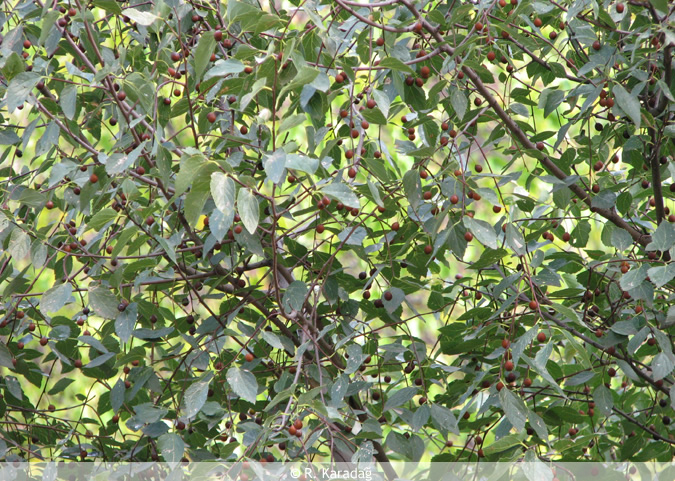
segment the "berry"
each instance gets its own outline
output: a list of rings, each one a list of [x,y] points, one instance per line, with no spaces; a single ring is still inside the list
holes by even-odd
[[[533,24],[538,28],[540,28],[543,24],[542,20],[539,18],[535,18]]]
[[[539,332],[537,336],[537,338],[538,342],[542,343],[546,341],[546,334],[543,332]]]
[[[89,179],[91,183],[95,183],[99,180],[97,175],[95,174],[91,174],[90,179]]]
[[[430,245],[426,245],[424,248],[424,252],[426,255],[430,255],[432,253],[433,249],[434,248]]]
[[[24,49],[27,49],[31,47],[32,45],[30,41],[28,40],[24,40],[23,45]]]
[[[620,3],[619,2],[616,6],[616,11],[619,13],[623,13],[624,11],[624,4]]]
[[[538,308],[538,304],[537,301],[533,300],[529,302],[529,305],[530,309],[535,310]]]
[[[599,51],[601,49],[601,45],[599,41],[597,40],[593,42],[592,47],[594,50]]]
[[[514,369],[514,365],[513,361],[510,360],[505,362],[504,367],[506,371],[511,371]]]
[[[245,354],[245,358],[246,362],[252,362],[254,359],[254,355],[251,353],[249,352]]]
[[[371,109],[375,108],[376,104],[375,100],[373,99],[368,99],[367,103],[366,104],[369,109]]]
[[[207,115],[207,119],[210,123],[214,123],[216,120],[216,116],[215,112],[211,112]]]
[[[383,46],[385,42],[385,39],[383,37],[379,37],[376,41],[376,45],[379,46]]]
[[[468,232],[467,231],[464,235],[465,240],[468,242],[472,241],[473,240],[473,236],[472,233]]]

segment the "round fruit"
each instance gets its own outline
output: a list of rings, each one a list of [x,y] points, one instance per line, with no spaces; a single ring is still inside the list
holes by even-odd
[[[426,255],[430,255],[432,253],[433,249],[434,248],[430,245],[426,245],[424,248],[424,252]]]
[[[420,70],[420,75],[424,78],[428,78],[430,74],[430,68],[427,66],[423,66]]]
[[[537,338],[538,342],[542,343],[546,341],[546,334],[543,332],[539,332],[537,336]]]
[[[24,49],[27,49],[31,47],[32,45],[30,41],[28,40],[24,40],[23,45]]]
[[[254,359],[254,355],[252,353],[248,352],[245,356],[245,360],[248,362],[252,362]]]
[[[599,51],[601,49],[601,45],[599,41],[597,40],[593,42],[592,47],[594,50]]]
[[[543,24],[542,20],[539,18],[535,18],[533,24],[538,28],[540,28]]]
[[[323,224],[319,224],[318,226],[317,224],[316,230],[318,234],[322,234],[325,230],[325,226]]]
[[[385,300],[390,301],[392,300],[393,296],[393,295],[390,291],[386,291],[383,296]]]
[[[510,360],[505,362],[504,367],[506,371],[511,371],[514,369],[514,365],[513,361]]]
[[[508,349],[510,345],[510,341],[507,339],[503,339],[501,342],[501,344],[504,349]]]
[[[535,310],[538,308],[538,304],[537,301],[533,300],[529,302],[529,305],[530,309]]]
[[[495,52],[491,51],[487,54],[487,59],[491,62],[495,60],[496,59],[496,55]]]
[[[90,179],[89,179],[91,183],[97,183],[98,181],[99,180],[97,175],[95,174],[91,174]]]
[[[49,200],[51,201],[47,201],[45,205],[46,208],[51,210],[52,209],[54,208],[54,204],[53,201]]]
[[[368,99],[367,103],[366,104],[369,109],[371,109],[375,108],[376,104],[375,100],[373,99]]]
[[[532,379],[528,378],[525,378],[523,382],[523,385],[526,387],[530,387],[532,384]]]
[[[468,232],[467,231],[464,235],[465,240],[468,242],[472,241],[473,240],[473,236],[472,233]]]
[[[117,96],[118,100],[123,101],[126,99],[126,93],[123,91],[121,91],[117,93]]]
[[[215,122],[217,117],[216,116],[215,112],[211,112],[207,115],[207,119],[210,123],[214,123]]]
[[[376,45],[381,46],[383,46],[385,42],[385,39],[383,37],[379,37],[376,41]]]
[[[624,4],[620,3],[619,2],[616,6],[616,11],[619,13],[623,13],[624,11]]]
[[[456,195],[452,195],[450,198],[450,202],[453,204],[457,204],[459,201],[459,197]]]

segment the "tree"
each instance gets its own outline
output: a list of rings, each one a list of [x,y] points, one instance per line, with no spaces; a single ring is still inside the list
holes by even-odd
[[[264,2],[125,2],[77,1],[55,5],[38,1],[5,6],[0,51],[2,110],[2,263],[0,450],[7,460],[23,458],[130,460],[291,459],[472,461],[521,459],[672,459],[673,357],[675,217],[668,206],[675,193],[671,6],[666,2],[429,2]]]

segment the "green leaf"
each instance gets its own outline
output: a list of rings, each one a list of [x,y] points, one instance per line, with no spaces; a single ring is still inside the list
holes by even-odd
[[[661,352],[654,357],[651,364],[653,375],[654,380],[657,381],[664,378],[670,374],[675,367],[675,358],[672,353]]]
[[[555,111],[562,102],[564,100],[565,94],[562,90],[552,89],[547,88],[540,94],[539,100],[538,109],[544,109],[544,118],[548,117],[551,113]]]
[[[517,255],[526,255],[526,243],[522,232],[511,223],[508,223],[506,227],[506,241],[509,247],[511,247]]]
[[[601,384],[595,388],[593,392],[593,399],[600,414],[607,416],[611,414],[613,406],[613,398],[611,392],[608,388]]]
[[[451,98],[450,98],[452,106],[458,116],[459,120],[463,119],[468,107],[468,100],[466,96],[462,90],[453,87],[451,94]]]
[[[178,196],[185,192],[192,183],[197,174],[206,161],[205,157],[200,153],[196,154],[190,155],[185,155],[181,158],[180,165],[180,169],[176,177],[175,186],[175,196]]]
[[[385,308],[389,313],[393,313],[402,303],[405,299],[405,294],[403,290],[397,287],[393,287],[388,290],[392,295],[392,299],[390,300],[382,299]]]
[[[248,105],[255,96],[264,88],[266,84],[266,78],[261,78],[256,81],[250,89],[248,93],[241,97],[240,102],[240,108],[242,111],[245,110]]]
[[[434,403],[431,406],[431,416],[434,422],[440,429],[452,432],[459,435],[458,423],[452,411],[440,405]]]
[[[363,115],[364,119],[373,124],[380,125],[387,125],[387,119],[384,115],[378,108],[372,109],[367,109],[360,113]]]
[[[639,286],[646,278],[648,274],[649,265],[641,265],[638,269],[634,268],[625,274],[621,277],[620,282],[621,289],[625,291],[629,291]]]
[[[220,77],[232,74],[240,73],[244,71],[245,65],[240,61],[236,59],[229,59],[225,60],[221,59],[216,61],[213,67],[205,74],[204,79],[205,81],[213,77]]]
[[[105,162],[106,173],[110,175],[116,175],[121,173],[128,169],[132,165],[134,164],[142,153],[146,146],[146,142],[142,142],[141,144],[127,155],[119,154],[114,154],[107,158]]]
[[[485,246],[495,250],[498,249],[498,238],[492,225],[484,221],[474,219],[466,215],[463,219],[465,228],[469,231]]]
[[[210,61],[210,57],[214,51],[216,43],[213,31],[204,31],[201,36],[194,51],[195,81],[199,81],[207,66]]]
[[[652,241],[647,246],[647,251],[666,251],[675,245],[675,229],[670,222],[662,222],[655,231],[652,236]]]
[[[613,229],[611,236],[611,243],[616,249],[620,251],[624,251],[629,248],[633,244],[633,240],[631,236],[628,232],[623,229]]]
[[[17,143],[21,140],[15,132],[7,129],[2,129],[4,130],[0,130],[0,145],[13,145]]]
[[[110,208],[106,208],[99,211],[91,217],[87,224],[90,228],[98,231],[99,230],[108,223],[114,220],[118,215],[116,211]]]
[[[72,120],[74,117],[76,111],[77,89],[76,85],[67,85],[61,93],[59,100],[59,104],[61,107],[63,112],[67,119]]]
[[[299,311],[302,309],[308,289],[305,283],[295,279],[287,288],[284,294],[282,302],[284,306],[287,310],[292,310]]]
[[[122,13],[122,10],[116,1],[112,0],[93,0],[93,5],[98,6],[109,12],[119,15]]]
[[[233,180],[226,175],[220,172],[216,172],[212,175],[210,185],[211,193],[217,208],[224,214],[234,217],[235,195],[236,188]]]
[[[235,393],[236,394],[243,399],[251,403],[255,403],[257,397],[258,385],[255,376],[250,371],[235,367],[231,367],[227,372],[227,379],[228,383]]]
[[[353,208],[361,206],[358,198],[348,185],[340,182],[333,182],[333,183],[325,185],[321,190],[325,195],[343,203],[345,205]]]
[[[278,149],[270,154],[263,154],[263,164],[265,172],[267,175],[269,180],[276,184],[280,184],[283,179],[286,168],[286,152],[282,149]]]
[[[517,434],[511,434],[503,437],[497,440],[491,444],[483,448],[484,454],[487,456],[505,451],[515,446],[522,444],[524,436],[521,432]]]
[[[198,176],[193,183],[190,191],[185,198],[185,217],[189,224],[194,227],[196,226],[203,211],[204,206],[210,194],[210,179],[202,169],[203,175]]]
[[[281,133],[301,125],[305,122],[307,118],[307,114],[298,114],[285,117],[278,128],[278,134],[282,134]],[[278,149],[277,152],[280,150],[283,152],[283,149]]]
[[[27,256],[30,250],[30,237],[21,228],[14,228],[11,233],[8,248],[8,250],[15,262],[20,260]]]
[[[117,299],[111,291],[104,287],[90,287],[88,292],[89,300],[89,304],[95,313],[106,319],[115,319],[119,313],[117,307],[119,303]]]
[[[385,403],[384,407],[384,411],[400,406],[410,401],[417,393],[420,389],[413,387],[407,387],[395,391],[388,397]]]
[[[415,209],[418,207],[422,196],[420,179],[419,174],[416,170],[408,170],[403,177],[403,185],[406,196],[411,206]]]
[[[14,357],[7,347],[5,343],[0,343],[0,365],[13,370],[14,368],[12,361]]]
[[[129,304],[124,311],[119,313],[118,314],[115,320],[115,331],[121,341],[125,343],[128,342],[131,337],[138,315],[138,307],[136,303]]]
[[[56,383],[48,392],[49,395],[55,395],[60,393],[64,391],[69,385],[75,381],[74,379],[70,378],[61,378],[63,379],[59,379]]]
[[[505,249],[500,249],[494,250],[489,248],[484,250],[479,259],[475,262],[468,265],[467,268],[476,270],[488,268],[492,266],[508,255],[510,253]]]
[[[288,169],[299,170],[310,174],[314,174],[318,168],[319,164],[319,160],[318,159],[298,154],[286,154],[286,160],[285,167]]]
[[[183,457],[185,447],[185,443],[179,435],[172,433],[168,433],[158,437],[157,445],[165,462],[172,463],[180,462]]]
[[[20,106],[27,100],[30,93],[36,86],[40,80],[40,76],[33,72],[22,72],[17,75],[10,81],[6,96],[7,106],[7,111],[12,112]]]
[[[400,60],[396,58],[392,57],[387,57],[380,61],[379,67],[383,68],[387,68],[393,70],[403,72],[410,74],[415,74],[411,67],[405,64]]]
[[[203,407],[207,399],[210,381],[213,377],[213,372],[206,372],[201,378],[190,385],[186,391],[182,403],[181,409],[186,417],[191,418],[195,416]]]
[[[648,269],[648,275],[652,283],[658,288],[662,287],[672,280],[675,276],[675,263],[671,263],[665,266],[659,266]]]
[[[251,191],[245,188],[241,188],[238,195],[237,204],[238,209],[242,222],[249,233],[254,234],[257,228],[259,220],[259,208],[257,200]]]
[[[140,25],[145,26],[149,26],[156,21],[161,18],[147,11],[141,11],[135,8],[128,8],[123,11],[124,15],[128,17],[134,22]]]
[[[39,306],[46,312],[51,314],[58,311],[62,308],[69,302],[72,292],[72,285],[67,282],[51,288],[44,293]]]
[[[526,419],[528,411],[527,408],[522,400],[514,395],[509,389],[502,389],[499,393],[499,400],[507,418],[516,431],[522,431],[525,427]]]
[[[635,129],[639,129],[641,124],[641,108],[640,103],[637,97],[628,92],[621,84],[617,83],[612,87],[612,93],[615,98],[618,105],[631,119],[635,125]]]

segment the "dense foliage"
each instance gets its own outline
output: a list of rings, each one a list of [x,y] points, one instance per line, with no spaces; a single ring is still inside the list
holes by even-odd
[[[0,310],[0,453],[7,459],[199,460],[224,459],[438,460],[589,459],[671,460],[672,452],[674,286],[675,182],[672,63],[674,6],[666,1],[377,1],[198,2],[185,0],[56,2],[13,0],[2,3],[0,56],[0,186]]]

